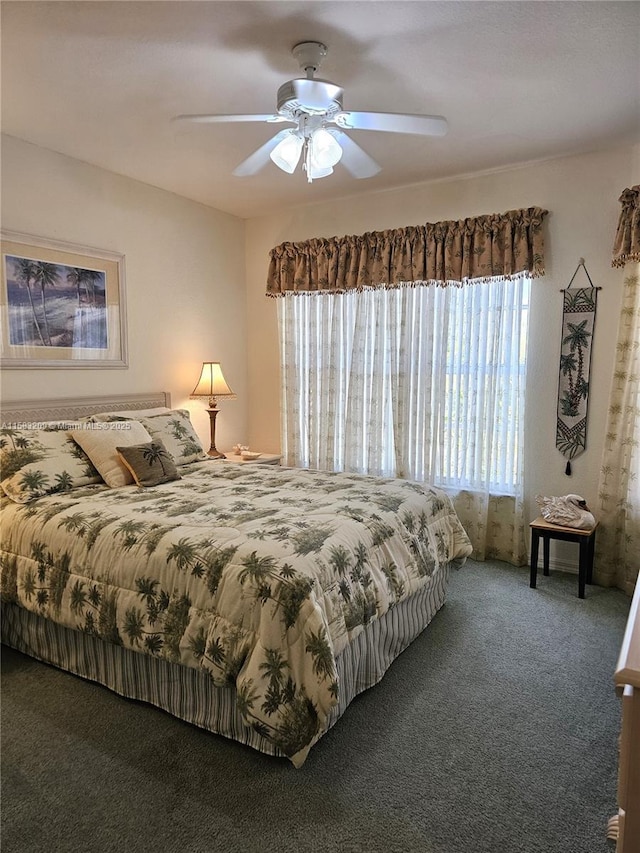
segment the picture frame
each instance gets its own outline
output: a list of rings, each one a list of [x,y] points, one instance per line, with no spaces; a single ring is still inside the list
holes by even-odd
[[[0,326],[0,366],[4,369],[45,368],[128,368],[124,255],[109,251],[3,230],[0,234],[1,249]]]

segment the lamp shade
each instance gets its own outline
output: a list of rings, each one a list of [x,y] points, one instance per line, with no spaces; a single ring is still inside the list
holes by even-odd
[[[308,176],[311,179],[315,179],[327,176],[333,173],[333,168],[330,167],[326,168],[321,168],[314,164],[313,160],[309,159],[309,161],[306,167]]]
[[[204,362],[199,380],[196,386],[192,392],[189,398],[196,398],[203,397],[208,398],[213,401],[210,405],[215,406],[215,398],[220,397],[222,398],[235,399],[236,395],[228,385],[222,373],[220,362]]]
[[[311,153],[311,158],[314,166],[319,170],[330,169],[340,161],[343,152],[339,143],[331,133],[324,128],[320,128],[314,131],[310,139]]]
[[[295,131],[290,131],[292,132],[279,142],[269,155],[272,161],[282,170],[289,173],[293,173],[299,161],[305,139]]]

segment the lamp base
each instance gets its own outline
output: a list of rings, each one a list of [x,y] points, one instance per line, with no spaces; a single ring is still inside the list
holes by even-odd
[[[211,407],[207,409],[210,419],[210,428],[211,442],[209,450],[207,452],[208,456],[215,458],[227,458],[224,454],[217,450],[215,443],[215,422],[219,409]]]

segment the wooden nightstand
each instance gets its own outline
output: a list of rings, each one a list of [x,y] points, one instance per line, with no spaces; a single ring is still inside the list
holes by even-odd
[[[263,453],[256,459],[245,459],[240,455],[229,452],[225,452],[226,461],[244,464],[248,464],[279,465],[281,460],[281,455],[277,454],[271,454]]]

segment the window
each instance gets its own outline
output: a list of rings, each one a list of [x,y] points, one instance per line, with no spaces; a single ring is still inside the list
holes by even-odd
[[[414,286],[391,289],[378,288],[342,294],[315,293],[288,295],[278,301],[281,338],[283,407],[283,450],[288,464],[411,478],[447,488],[490,491],[494,494],[513,495],[521,491],[523,412],[530,282],[527,278],[507,281],[497,279],[461,287]]]

